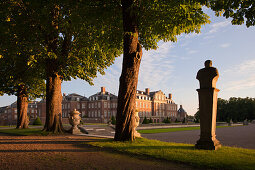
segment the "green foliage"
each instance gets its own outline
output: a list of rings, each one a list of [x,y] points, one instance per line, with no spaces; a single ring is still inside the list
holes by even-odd
[[[47,64],[51,63],[51,70],[47,70],[48,74],[57,73],[64,80],[71,80],[71,78],[80,78],[92,84],[93,84],[92,80],[97,76],[97,72],[104,74],[104,69],[111,65],[116,57],[122,53],[122,43],[121,10],[115,6],[120,5],[111,1],[46,1],[40,0],[36,1],[28,0],[26,2],[22,1],[14,1],[2,3],[2,7],[7,7],[9,15],[9,20],[15,22],[14,28],[21,34],[24,34],[23,38],[26,42],[31,43],[31,49],[38,47],[40,57],[35,59],[31,59],[32,62],[37,61],[45,68]]]
[[[1,39],[0,46],[0,75],[1,73],[0,82],[0,91],[7,94],[12,95],[17,95],[18,87],[23,86],[27,90],[28,96],[32,99],[43,96],[45,89],[45,83],[43,80],[43,69],[37,61],[37,58],[41,56],[39,51],[40,47],[35,45],[33,37],[28,30],[25,29],[28,27],[17,27],[17,23],[21,22],[19,15],[19,11],[13,6],[7,1],[1,1],[0,6],[3,11],[0,15],[0,35]],[[13,14],[14,10],[16,10]]]
[[[124,142],[115,142],[110,139],[106,140],[101,140],[97,142],[93,142],[85,143],[98,147],[110,148],[116,151],[120,151],[121,153],[125,153],[139,156],[140,157],[149,158],[147,157],[153,158],[162,159],[174,162],[190,165],[200,169],[254,169],[255,163],[255,150],[251,149],[247,149],[231,147],[223,147],[216,151],[206,150],[199,150],[195,149],[194,145],[190,144],[174,143],[163,142],[156,140],[151,140],[143,138],[139,138],[135,141],[131,142],[130,141]]]
[[[112,125],[116,125],[116,119],[113,115],[111,118],[111,123]]]
[[[166,1],[142,0],[144,1],[138,1],[138,5],[134,7],[133,11],[136,15],[139,27],[139,42],[146,50],[153,49],[157,49],[157,44],[160,40],[167,41],[173,41],[173,42],[177,41],[177,36],[183,33],[187,34],[193,32],[199,33],[202,25],[210,22],[208,17],[202,10],[201,6],[198,2],[181,0],[177,1],[174,0]]]
[[[187,123],[185,122],[187,121],[185,117],[182,121],[182,123]]]
[[[228,99],[230,100],[225,100],[220,98],[218,99],[217,108],[217,121],[222,121],[229,122],[231,118],[233,121],[234,122],[241,122],[245,120],[246,119],[250,120],[250,121],[255,119],[255,98],[238,98],[232,97]]]
[[[153,123],[153,121],[151,117],[149,120],[149,123]]]
[[[171,123],[171,121],[169,117],[166,118],[161,122],[166,123]]]
[[[42,125],[42,123],[39,117],[38,117],[34,120],[33,125]]]
[[[203,1],[201,2],[206,2],[208,7],[209,7],[216,12],[216,16],[220,16],[222,13],[224,17],[228,18],[232,18],[232,24],[236,25],[240,25],[244,23],[245,22],[247,27],[254,26],[255,24],[255,1],[253,0],[206,0],[208,1]]]
[[[200,114],[199,110],[195,113],[194,117],[195,119],[195,123],[199,123],[200,121]]]
[[[145,117],[142,123],[143,124],[149,124],[149,120]]]

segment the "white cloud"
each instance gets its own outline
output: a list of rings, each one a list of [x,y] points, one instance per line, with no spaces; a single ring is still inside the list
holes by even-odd
[[[198,52],[197,50],[190,50],[189,49],[188,54],[194,54]]]
[[[229,47],[231,45],[228,43],[223,43],[225,44],[221,44],[220,47],[225,48]]]
[[[210,32],[209,30],[209,34],[215,33],[224,28],[224,27],[228,27],[226,26],[231,25],[231,23],[228,19],[227,21],[224,21],[212,24],[211,27]]]
[[[241,63],[242,64],[235,65],[231,68],[224,71],[222,75],[223,79],[226,79],[226,83],[223,84],[224,89],[229,91],[234,90],[238,90],[250,88],[255,88],[255,59],[251,60],[247,60]]]
[[[173,44],[171,42],[167,42],[167,43],[160,44],[158,49],[157,50],[145,51],[144,52],[139,74],[139,78],[138,89],[142,90],[147,87],[153,89],[163,89],[170,85],[167,83],[171,78],[174,70],[173,63],[173,59],[177,56],[171,55],[169,55],[170,53],[171,48],[173,48]]]

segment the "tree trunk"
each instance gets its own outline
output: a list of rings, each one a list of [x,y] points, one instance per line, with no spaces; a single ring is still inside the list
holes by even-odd
[[[23,129],[28,128],[29,120],[29,119],[27,115],[28,103],[28,99],[27,90],[25,86],[24,85],[20,85],[18,88],[17,101],[17,127],[15,128],[19,129]]]
[[[138,31],[136,11],[135,7],[134,0],[122,0],[123,19],[124,35],[124,51],[123,60],[122,73],[120,79],[119,91],[118,96],[118,104],[116,120],[116,125],[115,136],[114,140],[119,141],[125,141],[129,140],[133,141],[135,139],[134,132],[134,117],[135,109],[136,91],[138,80],[138,76],[140,64],[142,56],[142,50],[141,46],[138,41]]]
[[[64,131],[64,129],[62,125],[62,102],[61,85],[61,81],[62,83],[60,76],[52,71],[52,62],[48,62],[47,69],[48,74],[46,82],[46,120],[44,128],[44,131],[47,131],[55,133],[63,133]]]

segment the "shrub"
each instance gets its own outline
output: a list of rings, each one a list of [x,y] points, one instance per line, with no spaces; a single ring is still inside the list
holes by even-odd
[[[170,118],[168,116],[167,118],[163,120],[163,123],[171,123]]]
[[[149,124],[149,120],[145,117],[142,123],[143,124]]]
[[[111,118],[111,123],[112,125],[116,125],[116,119],[113,115]]]
[[[151,117],[149,120],[149,123],[153,123],[153,121]]]
[[[38,117],[34,120],[33,125],[42,125],[42,123],[39,117]]]

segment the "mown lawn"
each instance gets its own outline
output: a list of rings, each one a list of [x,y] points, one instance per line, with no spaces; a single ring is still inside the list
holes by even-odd
[[[42,129],[33,128],[23,129],[18,129],[15,128],[11,129],[0,129],[0,133],[11,135],[23,136],[36,135],[48,135],[48,133],[47,132],[43,132]]]
[[[116,142],[109,139],[96,142],[90,142],[87,144],[94,146],[100,147],[107,148],[129,154],[146,157],[156,158],[182,163],[196,167],[202,168],[225,169],[255,169],[255,150],[251,149],[247,149],[223,146],[219,150],[215,151],[207,150],[198,150],[194,148],[194,145],[189,144],[173,143],[163,142],[156,140],[151,140],[143,138],[139,138],[134,142]]]
[[[168,128],[154,129],[150,129],[138,130],[139,133],[147,134],[156,133],[160,133],[171,132],[182,131],[197,130],[201,128],[199,127],[182,127],[178,128]],[[220,128],[227,127],[229,126],[217,126],[217,128]]]

